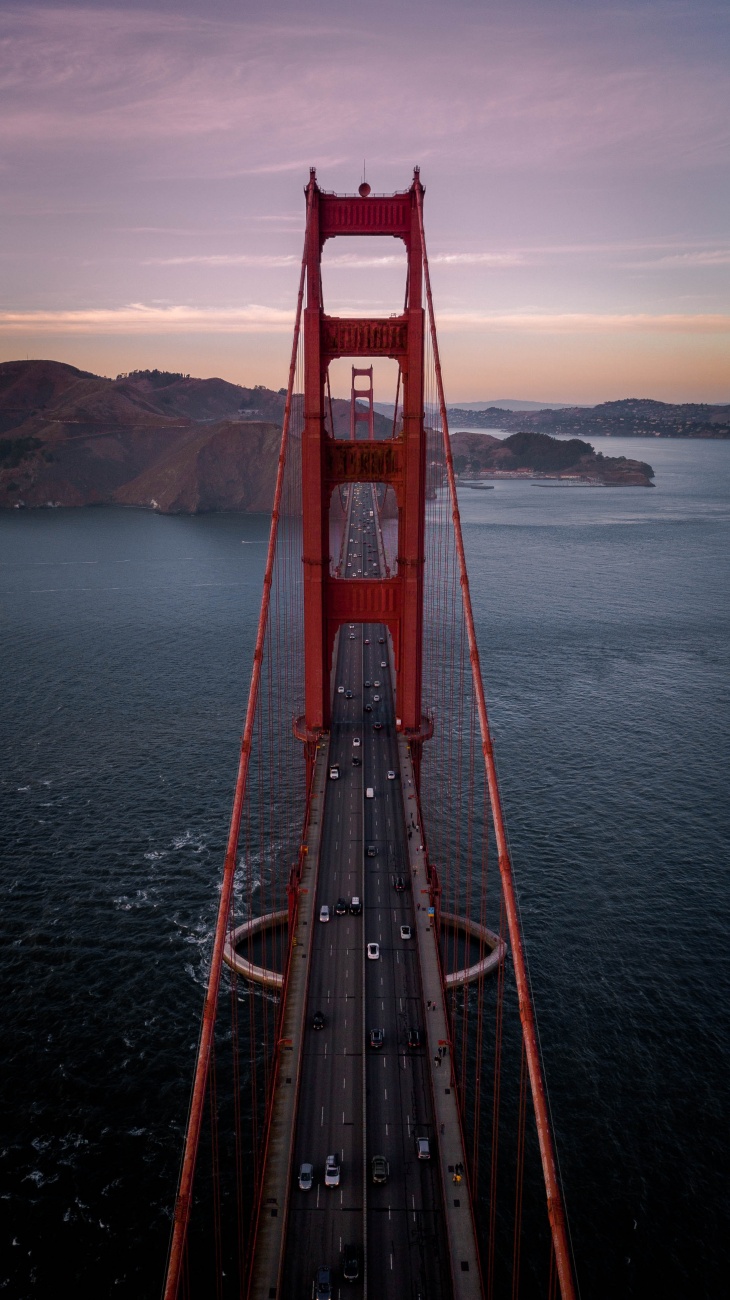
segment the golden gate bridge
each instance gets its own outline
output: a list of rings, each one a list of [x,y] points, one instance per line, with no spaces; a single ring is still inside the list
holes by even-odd
[[[364,182],[355,196],[323,192],[312,169],[306,192],[306,224],[280,452],[253,666],[165,1280],[165,1298],[208,1296],[261,1300],[336,1296],[471,1300],[504,1296],[575,1296],[574,1270],[475,631],[451,450],[424,229],[423,188],[417,168],[409,190],[376,196]],[[321,256],[327,239],[393,237],[405,245],[406,279],[403,312],[387,317],[336,317],[325,312]],[[393,426],[375,428],[372,361],[377,358],[396,364]],[[330,365],[353,359],[349,429],[336,428],[330,389]]]

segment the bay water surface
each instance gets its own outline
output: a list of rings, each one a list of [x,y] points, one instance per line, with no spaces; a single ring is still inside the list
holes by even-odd
[[[493,491],[459,490],[470,577],[581,1294],[585,1297],[722,1297],[728,1289],[730,882],[728,875],[728,698],[730,694],[730,444],[613,438],[603,451],[651,461],[656,488],[602,489],[499,481]],[[83,1294],[156,1297],[160,1291],[259,604],[269,518],[259,516],[164,517],[139,511],[90,509],[0,513],[0,798],[2,805],[3,1134],[0,1149],[0,1292],[24,1300],[65,1286]]]

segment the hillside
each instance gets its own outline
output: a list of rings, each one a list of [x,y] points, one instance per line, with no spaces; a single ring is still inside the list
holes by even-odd
[[[202,379],[156,371],[134,372],[109,380],[54,361],[19,361],[0,364],[0,507],[108,504],[143,506],[164,512],[267,511],[272,503],[286,391],[241,387],[216,378]],[[349,402],[337,399],[332,405],[336,433],[342,437],[349,431]],[[376,414],[376,437],[390,436],[391,422]]]
[[[541,433],[521,431],[503,440],[488,434],[457,432],[450,437],[455,469],[459,475],[486,477],[502,476],[578,480],[605,486],[652,486],[653,468],[646,463],[621,457],[610,458],[595,452],[591,445],[578,439],[562,440]]]
[[[589,407],[514,411],[497,407],[490,407],[477,411],[465,408],[449,408],[450,427],[456,431],[460,423],[475,428],[496,428],[509,431],[525,431],[582,437],[623,436],[730,439],[730,405],[715,405],[693,404],[675,405],[648,399],[625,399]]]

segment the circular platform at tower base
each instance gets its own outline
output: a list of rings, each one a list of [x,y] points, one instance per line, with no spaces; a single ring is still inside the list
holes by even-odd
[[[235,927],[226,937],[223,958],[228,967],[245,979],[266,988],[279,991],[283,988],[284,978],[281,972],[243,956],[236,948],[245,940],[254,941],[267,931],[288,928],[288,910],[280,910],[254,918]],[[506,954],[506,943],[496,934],[478,922],[449,913],[441,913],[441,927],[464,934],[472,944],[476,942],[481,949],[486,949],[485,955],[477,961],[445,975],[444,983],[447,989],[465,985],[485,976],[497,969]]]

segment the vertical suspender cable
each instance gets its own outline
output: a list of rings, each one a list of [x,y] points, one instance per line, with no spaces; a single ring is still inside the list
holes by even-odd
[[[203,1011],[199,1043],[173,1226],[163,1300],[177,1300],[183,1256],[190,1216],[193,1180],[200,1135],[215,1023],[225,940],[231,906],[239,834],[250,760],[267,625],[284,478],[305,283],[305,254],[303,254],[300,276],[291,359],[264,580],[264,585],[249,693],[223,876],[209,977]],[[311,204],[311,192],[308,196],[307,229]]]
[[[423,219],[422,190],[418,181],[415,188],[423,256],[424,274],[442,425],[447,473],[471,663],[498,855],[515,975],[547,1200],[548,1213],[562,1300],[575,1300],[576,1294],[568,1235],[550,1123],[547,1095],[542,1073],[535,1018],[524,951],[512,868],[503,816],[496,766],[489,725],[471,602],[458,506],[440,359],[436,331]]]

